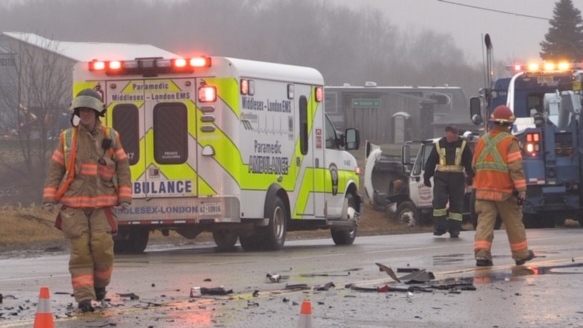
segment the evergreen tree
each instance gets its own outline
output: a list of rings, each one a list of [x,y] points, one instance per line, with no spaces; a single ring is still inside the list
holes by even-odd
[[[545,40],[540,43],[542,50],[540,54],[541,58],[545,60],[558,60],[579,61],[583,59],[583,22],[580,11],[574,7],[572,0],[559,0],[556,4],[550,24],[549,31],[545,35]]]

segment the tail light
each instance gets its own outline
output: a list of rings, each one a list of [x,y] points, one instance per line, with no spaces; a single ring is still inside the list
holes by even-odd
[[[198,100],[201,102],[206,103],[211,102],[215,102],[217,98],[217,92],[216,87],[212,86],[204,85],[198,89]]]
[[[526,141],[524,149],[527,154],[528,155],[534,157],[541,151],[540,141],[541,141],[540,135],[539,131],[534,133],[527,133],[526,136]]]

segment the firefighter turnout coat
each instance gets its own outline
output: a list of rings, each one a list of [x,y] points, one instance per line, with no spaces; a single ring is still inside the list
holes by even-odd
[[[56,225],[71,242],[71,256],[69,264],[76,301],[95,299],[94,287],[106,287],[109,283],[113,267],[113,243],[112,234],[117,233],[117,224],[110,207],[124,203],[131,203],[131,187],[129,163],[127,156],[121,145],[119,136],[115,130],[103,126],[98,119],[92,132],[80,125],[61,132],[59,144],[52,156],[45,183],[43,203],[61,203],[62,207],[57,219]],[[110,147],[103,147],[105,138],[111,139]]]

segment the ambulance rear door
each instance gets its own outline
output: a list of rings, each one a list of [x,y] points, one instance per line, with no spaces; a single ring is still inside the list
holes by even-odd
[[[155,79],[146,79],[108,81],[106,85],[106,95],[109,106],[108,120],[120,134],[122,144],[129,158],[133,187],[133,197],[152,199],[160,198],[197,196],[196,150],[197,140],[195,97],[195,78]]]

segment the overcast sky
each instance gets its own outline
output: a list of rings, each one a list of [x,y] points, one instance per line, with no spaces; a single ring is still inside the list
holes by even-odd
[[[494,46],[494,56],[496,60],[519,60],[523,61],[532,60],[540,60],[540,48],[539,43],[544,40],[544,35],[548,32],[549,22],[543,19],[524,17],[531,16],[551,19],[557,0],[453,0],[449,1],[429,0],[326,0],[334,2],[339,1],[352,7],[363,6],[368,6],[380,9],[392,23],[403,29],[416,29],[423,27],[442,33],[451,34],[459,48],[463,50],[469,61],[482,61],[482,35],[489,32]],[[583,0],[573,0],[574,7],[583,12]],[[468,6],[486,8],[498,11],[497,12],[474,8]],[[501,12],[508,12],[512,14],[506,14]]]

